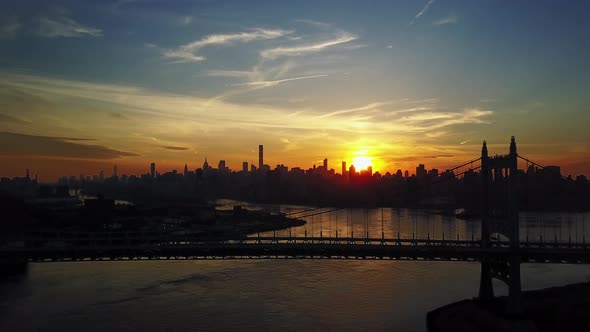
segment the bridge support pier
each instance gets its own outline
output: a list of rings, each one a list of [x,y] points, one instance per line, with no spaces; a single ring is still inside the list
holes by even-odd
[[[506,314],[513,316],[519,316],[523,314],[522,292],[521,285],[521,277],[520,268],[521,260],[520,256],[514,255],[510,257],[509,282],[509,291],[508,302],[506,308]]]
[[[492,256],[482,257],[481,266],[479,297],[481,301],[491,301],[494,296],[493,287],[491,279],[496,278],[505,282],[509,288],[508,301],[506,305],[506,314],[516,316],[523,314],[520,271],[521,257],[519,253],[520,241],[520,234],[517,198],[517,164],[518,156],[514,135],[511,139],[509,154],[501,156],[488,157],[486,142],[483,142],[481,160],[481,216],[482,220],[481,231],[481,247],[487,249],[492,247],[492,224],[494,225],[495,233],[499,242],[501,236],[507,237],[510,241],[510,253],[505,256]],[[494,197],[490,197],[493,192]]]
[[[493,289],[492,280],[491,265],[487,258],[483,258],[481,264],[480,280],[479,295],[479,299],[482,301],[487,302],[491,301],[494,297],[494,293]]]

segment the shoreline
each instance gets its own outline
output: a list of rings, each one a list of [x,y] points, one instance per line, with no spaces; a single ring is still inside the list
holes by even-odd
[[[524,311],[522,317],[509,317],[504,314],[504,308],[507,296],[498,297],[484,305],[476,299],[467,299],[446,305],[427,313],[427,328],[428,332],[467,331],[529,331],[533,332],[566,331],[579,331],[581,326],[587,325],[587,315],[590,310],[590,282],[579,283],[522,292]]]

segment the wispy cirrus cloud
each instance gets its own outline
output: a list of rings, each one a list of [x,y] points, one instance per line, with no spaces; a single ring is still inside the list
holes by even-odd
[[[314,75],[298,77],[295,77],[283,79],[270,81],[259,81],[249,82],[245,83],[233,84],[233,86],[251,86],[263,88],[270,87],[283,83],[291,81],[302,80],[317,78],[326,77],[330,75],[324,74],[320,75]]]
[[[376,103],[371,103],[363,106],[347,109],[333,111],[322,115],[318,116],[318,118],[325,118],[334,116],[347,114],[352,113],[356,113],[360,111],[365,111],[378,109],[378,108],[389,104],[392,102],[374,102]]]
[[[409,25],[413,25],[419,18],[427,12],[430,7],[435,1],[436,0],[429,0],[422,9],[422,10],[417,13],[414,18],[410,21]]]
[[[428,111],[432,110],[437,99],[413,100],[401,99],[403,100],[397,100],[383,101],[371,103],[358,107],[333,111],[318,116],[318,118],[324,118],[338,116],[347,116],[351,114],[368,114],[379,113],[384,117],[390,118],[397,115],[404,113]],[[419,104],[419,106],[410,106],[415,104]]]
[[[468,108],[461,111],[455,112],[440,112],[428,111],[404,116],[396,120],[400,123],[408,126],[414,128],[415,131],[430,131],[453,125],[462,124],[488,124],[492,123],[487,118],[493,114],[493,111],[474,108]]]
[[[201,39],[182,45],[178,48],[165,50],[162,53],[163,57],[174,60],[174,63],[198,62],[206,60],[206,57],[198,54],[198,51],[203,48],[209,46],[218,45],[216,46],[230,45],[238,42],[242,43],[260,40],[267,40],[279,38],[291,33],[290,31],[279,29],[268,29],[257,28],[243,32],[228,34],[214,34],[206,36]]]
[[[190,150],[189,148],[180,146],[160,146],[163,148],[168,150],[177,151],[186,151]]]
[[[449,24],[454,24],[458,22],[458,16],[454,14],[449,14],[448,16],[438,20],[435,20],[432,24],[437,26]]]
[[[94,27],[86,26],[66,16],[62,13],[61,15],[54,17],[43,16],[38,19],[37,33],[41,36],[49,38],[57,38],[64,37],[68,38],[77,37],[99,37],[103,35],[102,30]]]
[[[227,85],[236,88],[213,97],[218,100],[237,96],[254,90],[272,87],[286,82],[325,77],[336,72],[326,73],[319,65],[318,58],[310,57],[306,59],[295,59],[295,57],[319,53],[335,46],[339,50],[351,50],[367,46],[365,45],[356,45],[350,42],[359,38],[355,35],[326,23],[308,20],[294,20],[298,23],[303,23],[312,27],[317,30],[313,35],[300,35],[293,38],[292,34],[281,40],[288,45],[260,50],[258,63],[247,70],[209,70],[206,76],[215,77],[237,78],[246,81]],[[330,60],[331,65],[335,62]],[[288,33],[296,32],[293,30]]]
[[[302,55],[319,52],[336,45],[344,44],[359,39],[356,35],[346,32],[341,32],[338,37],[316,43],[287,47],[280,47],[263,50],[260,54],[262,58],[273,60],[280,57]]]

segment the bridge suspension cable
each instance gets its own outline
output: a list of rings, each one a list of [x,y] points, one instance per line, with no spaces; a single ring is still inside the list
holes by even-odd
[[[542,169],[546,169],[546,167],[528,159],[520,155],[518,155],[518,159],[519,158],[528,162],[529,163],[541,168]],[[566,180],[570,180],[569,178],[561,174],[559,174],[562,178]]]
[[[445,177],[440,179],[436,181],[431,182],[431,184],[436,184],[451,180],[451,179],[455,179],[458,177],[470,172],[481,168],[481,165],[476,167],[471,168],[468,170],[454,175],[454,177]]]
[[[450,169],[448,169],[448,171],[452,171],[463,167],[473,163],[474,162],[480,161],[481,159],[481,157],[480,157],[476,159],[475,159],[460,165]]]

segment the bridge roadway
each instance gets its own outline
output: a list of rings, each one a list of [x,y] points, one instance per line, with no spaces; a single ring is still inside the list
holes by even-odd
[[[8,242],[0,246],[0,258],[19,259],[42,262],[62,261],[176,259],[354,259],[449,261],[479,261],[483,258],[505,258],[519,254],[523,263],[557,263],[590,264],[590,247],[584,243],[536,242],[522,242],[520,248],[510,248],[508,242],[496,242],[492,248],[480,248],[480,241],[466,240],[395,239],[367,238],[283,237],[255,237],[209,241],[185,237],[166,238],[162,237],[123,238],[65,239],[44,240],[29,238],[20,242],[21,246],[12,245]]]

